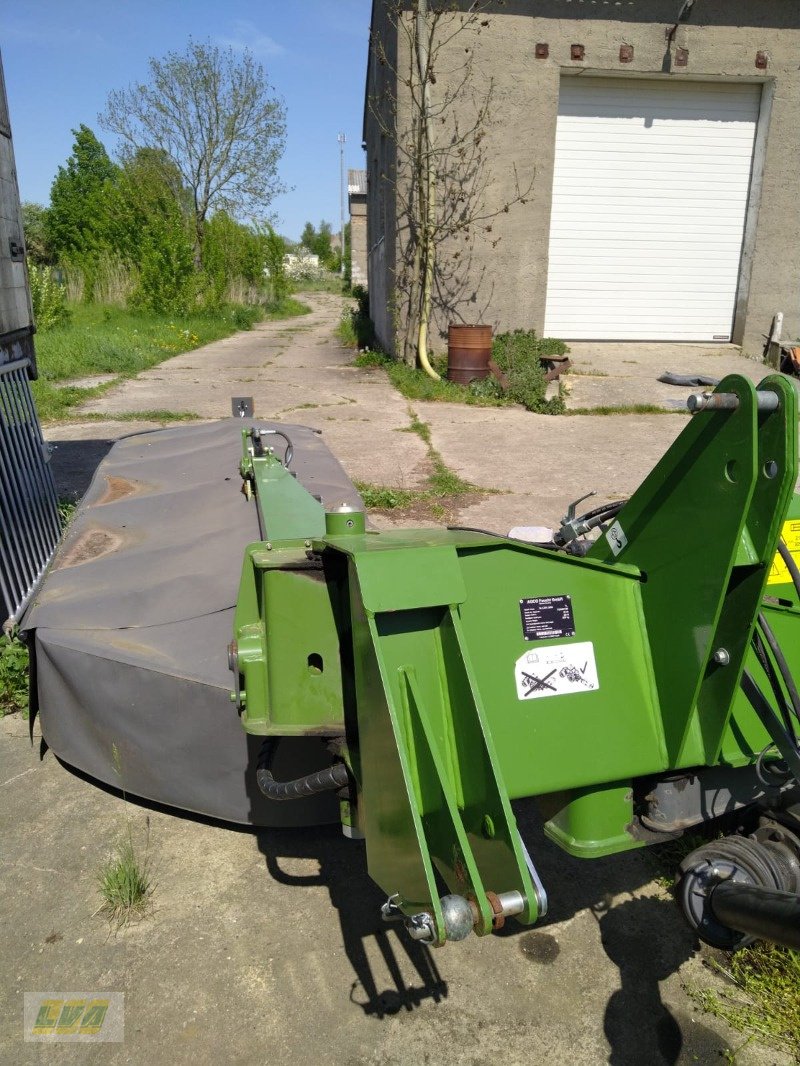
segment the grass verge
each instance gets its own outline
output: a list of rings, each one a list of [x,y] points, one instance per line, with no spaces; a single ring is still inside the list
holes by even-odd
[[[202,416],[193,412],[177,411],[166,409],[145,409],[141,411],[110,412],[106,413],[96,412],[78,412],[66,417],[81,422],[153,422],[165,423],[194,421],[201,420]]]
[[[286,297],[267,306],[266,310],[258,316],[257,320],[264,320],[273,321],[302,316],[310,313],[311,309],[309,305],[293,297]]]
[[[143,312],[132,312],[120,308],[100,305],[72,305],[70,322],[37,335],[36,344],[39,378],[32,387],[40,418],[45,422],[64,418],[78,405],[101,395],[113,385],[113,381],[90,387],[60,383],[101,374],[130,377],[157,364],[174,355],[191,350],[252,326],[258,320],[288,318],[307,313],[310,309],[299,301],[287,298],[268,307],[235,306],[179,317]]]
[[[480,381],[467,386],[452,382],[443,376],[438,380],[431,378],[427,374],[391,357],[375,351],[367,351],[357,355],[353,365],[363,368],[377,367],[385,370],[391,382],[406,399],[433,402],[447,402],[489,407],[512,406],[513,401],[495,394]],[[434,358],[433,363],[435,369],[443,375],[446,370],[446,360]]]
[[[562,413],[569,416],[597,415],[601,416],[657,414],[662,415],[689,415],[688,409],[680,408],[666,408],[658,405],[646,404],[614,405],[609,405],[594,407],[588,407],[566,408]]]

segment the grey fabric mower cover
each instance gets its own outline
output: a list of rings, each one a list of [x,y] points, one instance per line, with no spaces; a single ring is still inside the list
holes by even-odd
[[[249,419],[227,420],[133,435],[118,441],[98,468],[40,590],[22,622],[32,651],[32,710],[39,713],[45,742],[63,761],[131,795],[234,822],[273,826],[296,826],[337,820],[339,811],[332,793],[284,804],[267,801],[256,787],[255,768],[261,741],[244,733],[229,695],[233,680],[226,664],[245,546],[260,539],[255,501],[245,500],[238,471],[242,428],[273,424]],[[294,443],[293,469],[299,481],[329,507],[345,502],[361,507],[360,497],[317,433],[305,427],[280,425]],[[272,763],[276,777],[287,779],[318,770],[331,762],[323,740],[316,738],[281,739]]]

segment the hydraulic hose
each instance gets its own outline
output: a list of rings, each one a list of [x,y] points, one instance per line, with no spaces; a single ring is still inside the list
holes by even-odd
[[[347,785],[349,780],[347,769],[344,763],[337,763],[327,768],[294,780],[285,782],[277,782],[268,766],[271,761],[273,746],[268,740],[262,748],[256,775],[257,784],[261,792],[269,799],[281,802],[303,798],[327,791],[336,790]]]
[[[776,662],[791,702],[791,706],[795,716],[800,724],[800,696],[790,669],[780,646],[764,614],[760,613],[758,619],[758,623]]]

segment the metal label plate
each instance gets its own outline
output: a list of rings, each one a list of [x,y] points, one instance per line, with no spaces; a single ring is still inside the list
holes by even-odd
[[[519,600],[523,635],[526,640],[556,639],[575,635],[575,628],[570,596],[560,595],[547,597],[527,598]]]

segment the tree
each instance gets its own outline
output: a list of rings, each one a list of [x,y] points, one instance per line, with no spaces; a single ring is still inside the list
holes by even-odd
[[[247,50],[240,55],[209,43],[190,40],[184,53],[170,52],[161,59],[149,59],[149,83],[137,83],[110,93],[99,123],[121,139],[124,153],[146,148],[156,150],[173,171],[165,170],[166,180],[179,180],[180,188],[173,189],[177,199],[183,189],[189,190],[195,269],[201,270],[206,223],[213,209],[262,217],[274,197],[285,188],[278,178],[278,166],[285,144],[285,107],[268,82],[263,66]]]
[[[496,174],[489,165],[486,138],[493,125],[493,81],[474,77],[474,58],[480,36],[491,26],[486,12],[504,1],[476,0],[471,5],[449,0],[429,4],[427,0],[382,0],[390,28],[399,45],[397,55],[376,32],[371,43],[377,62],[390,73],[389,88],[367,102],[379,130],[394,146],[396,159],[392,173],[379,176],[391,184],[396,200],[396,213],[403,226],[401,264],[396,276],[397,299],[406,301],[406,356],[417,362],[431,377],[439,378],[429,361],[429,334],[435,299],[443,310],[453,313],[469,280],[472,246],[479,234],[496,245],[491,221],[518,204],[525,204],[534,180],[521,187],[515,169],[512,195],[493,202],[487,194]]]
[[[311,253],[317,255],[324,266],[331,270],[336,261],[336,254],[332,247],[332,225],[323,219],[317,230],[311,222],[306,222],[300,240],[301,245]]]
[[[45,217],[45,234],[55,256],[62,261],[71,261],[82,268],[84,275],[84,299],[91,300],[98,257],[109,247],[112,214],[110,203],[113,187],[119,176],[119,169],[110,159],[104,147],[92,130],[83,124],[73,132],[75,138],[72,152],[65,166],[59,168],[51,188],[51,203]]]
[[[53,253],[47,235],[47,208],[42,205],[31,202],[22,202],[21,209],[26,252],[29,264],[42,265],[51,265],[53,261]]]

